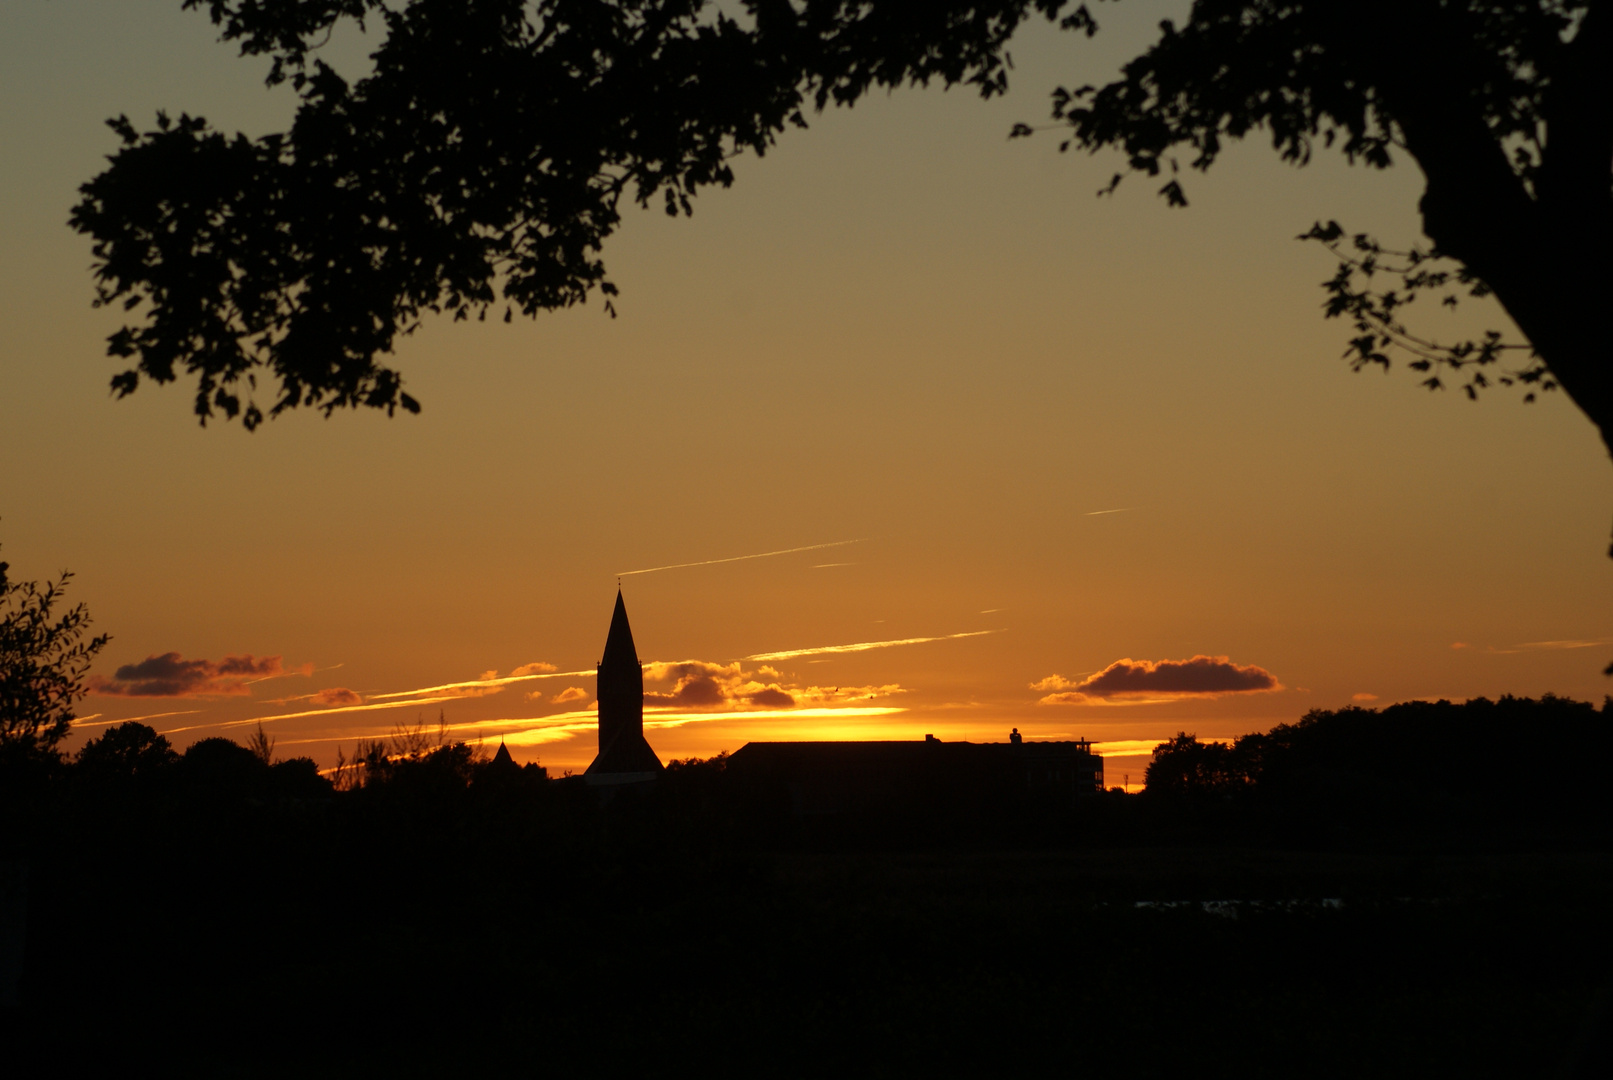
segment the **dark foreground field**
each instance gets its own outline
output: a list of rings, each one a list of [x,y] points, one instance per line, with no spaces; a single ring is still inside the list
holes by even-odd
[[[1392,1076],[1608,1076],[1607,1018],[1613,977],[1613,868],[1600,792],[1534,800],[1534,812],[1448,792],[1397,816],[1381,798],[1343,813],[1336,798],[1299,803],[1109,795],[1064,806],[924,806],[840,819],[799,820],[779,793],[747,787],[715,761],[672,770],[654,789],[602,803],[588,787],[436,753],[353,791],[322,794],[294,769],[244,765],[224,784],[220,767],[170,763],[155,778],[93,781],[60,773],[32,793],[7,843],[30,866],[29,934],[20,1008],[5,1012],[0,1040],[9,1076],[152,1067],[225,1075],[730,1073],[891,1075]]]
[[[196,837],[183,851],[80,850],[68,864],[38,868],[23,1010],[6,1017],[5,1044],[49,1070],[111,1061],[190,1064],[235,1073],[434,1072],[466,1067],[510,1074],[613,1067],[893,1075],[981,1068],[1024,1073],[1050,1062],[1077,1076],[1117,1068],[1136,1075],[1600,1075],[1575,1070],[1613,977],[1613,856],[1580,852],[1310,852],[1203,845],[1081,850],[627,851],[555,852],[505,836],[391,834],[335,847],[297,829],[277,842],[238,820]]]

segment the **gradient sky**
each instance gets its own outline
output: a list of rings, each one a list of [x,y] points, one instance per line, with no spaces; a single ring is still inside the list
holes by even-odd
[[[1016,43],[1013,92],[990,104],[962,92],[904,91],[821,117],[762,159],[740,160],[734,189],[703,193],[690,220],[633,212],[604,255],[622,294],[614,321],[597,304],[512,325],[429,322],[396,357],[421,416],[289,415],[249,435],[234,425],[196,426],[187,389],[144,387],[129,401],[110,400],[104,340],[116,317],[90,309],[89,243],[64,227],[77,188],[115,147],[106,117],[187,111],[253,134],[284,127],[294,102],[175,0],[12,0],[0,9],[0,549],[23,580],[75,570],[73,593],[111,636],[72,746],[110,721],[147,715],[178,744],[264,722],[283,752],[331,763],[338,748],[422,718],[558,769],[583,769],[594,753],[591,673],[601,653],[619,573],[622,583],[650,690],[670,697],[647,734],[664,760],[775,738],[1083,736],[1110,743],[1109,782],[1140,781],[1148,746],[1180,729],[1223,738],[1354,701],[1553,692],[1600,701],[1613,648],[1613,564],[1606,558],[1613,472],[1589,422],[1558,394],[1526,407],[1513,395],[1428,394],[1410,373],[1353,375],[1341,357],[1348,327],[1320,318],[1328,254],[1293,238],[1321,217],[1402,245],[1417,239],[1415,167],[1372,173],[1328,156],[1295,171],[1256,139],[1188,183],[1189,209],[1169,210],[1144,180],[1097,199],[1117,160],[1058,154],[1056,133],[1008,142],[1013,121],[1045,122],[1048,89],[1102,79],[1182,4],[1125,4],[1093,42],[1036,27]],[[1438,335],[1508,323],[1477,307],[1419,324]],[[1196,657],[1221,694],[1181,696],[1196,676],[1143,664]],[[350,32],[330,46],[338,68],[360,71],[364,43]],[[1533,746],[1521,731],[1519,747],[1544,771],[1563,747]],[[802,652],[828,646],[901,641],[860,651]],[[1078,687],[1125,659],[1139,664]]]

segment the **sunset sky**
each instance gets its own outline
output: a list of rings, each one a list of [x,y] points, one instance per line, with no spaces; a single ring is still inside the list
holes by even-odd
[[[1104,79],[1185,4],[1124,4],[1094,41],[1036,26],[1015,45],[1012,93],[988,104],[965,92],[903,91],[820,117],[762,159],[740,159],[734,189],[701,194],[691,220],[633,211],[603,254],[622,293],[614,321],[596,304],[509,325],[429,321],[396,355],[421,416],[291,414],[248,434],[235,425],[196,426],[186,384],[110,399],[104,341],[119,319],[91,308],[90,245],[64,225],[76,191],[115,147],[106,117],[186,111],[255,135],[286,126],[295,100],[174,0],[12,0],[0,9],[0,549],[22,580],[75,571],[72,593],[110,635],[72,747],[112,722],[141,716],[177,744],[265,727],[283,753],[332,763],[338,750],[420,719],[563,771],[593,758],[593,681],[619,579],[647,673],[647,737],[663,759],[730,752],[752,739],[871,738],[1090,738],[1106,744],[1109,783],[1140,782],[1148,747],[1179,730],[1223,738],[1297,718],[1310,708],[1551,691],[1600,702],[1613,649],[1613,470],[1591,424],[1560,394],[1526,407],[1515,394],[1429,394],[1410,372],[1353,374],[1341,357],[1349,327],[1320,317],[1329,255],[1293,238],[1321,218],[1399,245],[1418,240],[1415,167],[1373,173],[1325,155],[1301,171],[1283,165],[1258,137],[1187,183],[1188,209],[1168,209],[1145,179],[1095,198],[1119,161],[1058,154],[1058,132],[1009,142],[1013,122],[1045,123],[1049,89]],[[1510,323],[1476,305],[1418,323],[1436,337]],[[360,73],[365,44],[351,32],[329,46],[339,69]],[[1547,775],[1558,746],[1518,745]]]

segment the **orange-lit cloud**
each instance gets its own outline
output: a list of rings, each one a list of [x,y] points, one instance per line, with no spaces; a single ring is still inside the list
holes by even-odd
[[[561,691],[552,699],[555,704],[563,704],[571,702],[588,700],[590,696],[587,691],[579,687],[567,687]]]
[[[1068,679],[1055,673],[1029,685],[1030,689],[1038,691],[1058,691],[1075,689],[1079,684],[1078,679]],[[1083,672],[1082,674],[1090,674],[1090,672]]]
[[[1135,739],[1131,740],[1110,740],[1092,743],[1094,752],[1103,757],[1115,757],[1151,755],[1157,746],[1167,740],[1157,739]]]
[[[905,708],[886,706],[849,706],[778,710],[705,711],[656,708],[647,711],[644,726],[649,730],[677,728],[699,723],[748,724],[787,724],[791,735],[811,734],[816,737],[867,737],[866,732],[845,726],[848,721],[860,722],[904,713]],[[443,730],[450,739],[498,738],[515,747],[542,745],[593,734],[597,728],[597,712],[592,708],[524,718],[507,718],[447,724]],[[284,747],[329,743],[377,737],[377,733],[363,730],[351,730],[342,734],[286,739],[276,744]],[[811,727],[805,732],[790,729],[803,723]]]
[[[307,664],[289,670],[284,667],[281,656],[255,658],[249,654],[225,656],[220,662],[203,659],[185,660],[177,651],[150,656],[142,662],[120,666],[111,678],[97,677],[90,680],[90,692],[98,695],[138,697],[207,697],[247,695],[249,683],[289,674],[311,674],[314,666]]]
[[[632,576],[673,569],[705,566],[764,558],[787,554],[837,547],[866,542],[866,538],[818,544],[746,555],[678,564],[672,564],[644,569],[619,572],[618,577]]]
[[[875,649],[973,637],[1002,632],[1002,630],[985,630],[928,637],[875,641],[755,654],[743,658],[748,661],[786,660],[806,656],[859,652]]]
[[[350,689],[343,687],[334,687],[319,691],[309,697],[311,703],[322,707],[356,705],[362,704],[364,699],[361,695]]]
[[[446,688],[438,692],[445,696],[455,698],[478,698],[494,695],[502,692],[505,687],[500,682],[481,685],[474,684],[465,686]],[[379,698],[387,695],[375,695]]]
[[[752,671],[744,670],[740,661],[723,664],[692,660],[675,662],[653,662],[643,666],[647,683],[671,683],[667,690],[647,689],[644,699],[647,707],[716,708],[736,708],[744,705],[774,709],[789,709],[799,705],[823,705],[875,698],[905,692],[899,684],[852,687],[803,686],[783,681],[777,669],[763,665]]]
[[[1378,700],[1378,695],[1365,692],[1361,692],[1352,695],[1351,700],[1364,703]]]
[[[557,673],[558,669],[556,665],[544,662],[535,662],[521,665],[511,671],[511,677],[519,677]]]
[[[1092,743],[1094,752],[1103,757],[1122,757],[1151,756],[1157,747],[1169,739],[1135,739],[1133,740],[1112,740]],[[1226,738],[1201,738],[1196,741],[1206,744],[1230,745],[1234,740]]]
[[[1030,685],[1035,690],[1063,689],[1040,699],[1042,704],[1133,703],[1179,700],[1185,698],[1211,698],[1229,694],[1268,692],[1283,689],[1275,677],[1259,666],[1234,664],[1227,656],[1209,656],[1200,654],[1186,660],[1137,661],[1125,658],[1078,682],[1053,675]]]
[[[646,706],[660,705],[696,708],[748,703],[770,707],[788,707],[795,704],[795,698],[779,684],[759,682],[737,662],[724,665],[701,661],[682,661],[673,663],[654,662],[645,666],[645,678],[651,683],[671,681],[672,685],[667,691],[647,690],[644,696]]]

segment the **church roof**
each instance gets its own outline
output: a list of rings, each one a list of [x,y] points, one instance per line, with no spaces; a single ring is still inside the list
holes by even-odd
[[[648,743],[641,731],[623,731],[606,746],[602,748],[587,771],[588,775],[619,773],[659,773],[664,771],[664,766]]]
[[[622,595],[619,588],[603,656],[601,665],[614,666],[618,664],[637,668],[639,663]]]
[[[491,764],[496,767],[514,766],[513,758],[507,748],[508,747],[502,739],[500,745],[493,759]]]

